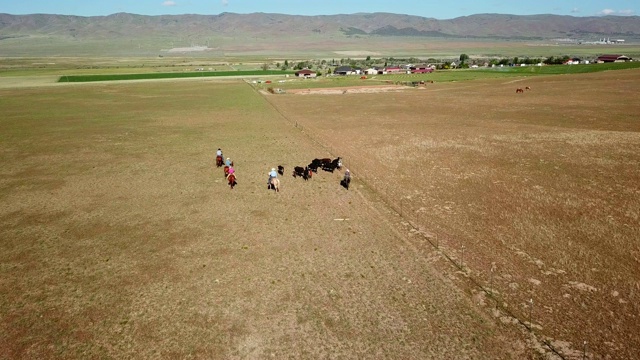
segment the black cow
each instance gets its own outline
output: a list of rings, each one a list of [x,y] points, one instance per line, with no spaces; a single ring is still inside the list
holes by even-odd
[[[285,170],[283,166],[279,165],[278,165],[277,169],[278,174],[283,175],[284,175],[284,170]]]
[[[300,166],[295,166],[293,172],[293,177],[297,177],[298,176],[302,177],[305,181],[309,179],[311,176],[311,171],[309,167],[304,168]]]
[[[323,162],[322,168],[324,171],[333,172],[337,169],[340,169],[342,166],[342,162],[340,157],[337,158],[329,162]]]
[[[317,173],[318,168],[321,167],[322,167],[323,164],[321,159],[316,159],[313,159],[311,163],[308,166],[308,168]]]

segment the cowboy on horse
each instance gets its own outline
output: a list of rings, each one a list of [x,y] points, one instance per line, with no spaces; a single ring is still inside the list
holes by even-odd
[[[271,182],[272,178],[277,178],[278,173],[277,172],[275,168],[272,168],[270,172],[269,171],[268,187],[270,190],[271,186]]]
[[[232,190],[233,188],[236,184],[237,176],[236,177],[235,171],[233,167],[229,167],[228,172],[228,174],[226,174],[226,178],[228,181],[229,186],[230,186]]]
[[[349,169],[346,169],[343,180],[341,181],[341,185],[346,189],[348,190],[350,184],[351,178],[350,172]]]
[[[219,147],[216,153],[216,163],[217,167],[218,167],[222,166],[223,162],[223,156],[222,151]]]

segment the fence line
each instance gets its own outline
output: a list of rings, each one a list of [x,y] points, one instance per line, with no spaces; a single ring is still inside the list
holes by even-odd
[[[473,271],[469,262],[465,268],[464,257],[464,243],[454,249],[455,244],[451,238],[440,236],[436,233],[428,235],[421,228],[426,228],[425,223],[420,221],[421,207],[414,209],[409,201],[405,205],[405,200],[410,200],[411,196],[404,196],[396,191],[385,190],[384,186],[376,185],[380,180],[367,170],[366,161],[347,151],[341,148],[343,164],[350,169],[353,178],[357,176],[359,182],[370,189],[379,199],[386,206],[393,211],[424,239],[442,256],[450,263],[461,271],[474,287],[478,288],[489,298],[495,302],[495,308],[515,320],[520,325],[530,332],[535,339],[546,346],[549,350],[562,359],[567,359],[549,340],[544,338],[544,334],[535,330],[532,323],[533,307],[533,299],[532,297],[528,313],[519,315],[514,311],[507,308],[502,297],[497,296],[494,286],[493,273],[497,270],[493,261],[489,273],[489,284],[483,284],[481,279],[473,275]],[[290,123],[309,139],[334,157],[336,149],[316,130],[288,117],[269,100],[267,96],[278,96],[276,95],[262,95],[263,99],[280,115],[282,119]],[[590,358],[584,345],[583,359]],[[457,248],[460,256],[454,256]],[[481,275],[480,270],[476,274]],[[400,199],[396,202],[392,200]],[[415,222],[412,221],[415,216]]]

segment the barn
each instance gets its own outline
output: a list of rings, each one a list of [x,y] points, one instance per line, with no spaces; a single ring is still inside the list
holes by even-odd
[[[596,60],[597,63],[618,62],[624,62],[632,60],[630,59],[632,58],[622,55],[616,55],[606,54],[608,55],[603,55],[599,56]]]
[[[348,66],[340,66],[334,70],[334,74],[339,75],[356,75],[361,73],[362,69],[360,68]]]
[[[412,74],[429,73],[433,72],[433,69],[431,65],[423,64],[419,65],[415,65],[410,67],[410,71]]]
[[[295,75],[296,77],[311,78],[315,78],[317,75],[318,74],[314,71],[307,69],[303,69],[296,72],[295,71]]]

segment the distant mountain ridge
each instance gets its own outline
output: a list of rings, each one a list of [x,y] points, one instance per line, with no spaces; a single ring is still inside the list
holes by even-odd
[[[617,38],[640,39],[640,16],[628,16],[577,17],[554,15],[530,15],[526,16],[493,14],[480,14],[445,20],[408,15],[385,13],[362,13],[343,15],[330,15],[310,16],[257,13],[246,14],[224,13],[217,15],[170,15],[150,16],[125,13],[118,13],[106,16],[83,17],[79,16],[44,14],[18,15],[0,14],[0,39],[28,36],[72,37],[78,39],[108,39],[114,37],[142,38],[147,37],[223,36],[227,35],[321,37],[386,36],[463,37],[517,39],[546,39],[561,38],[582,39]]]

